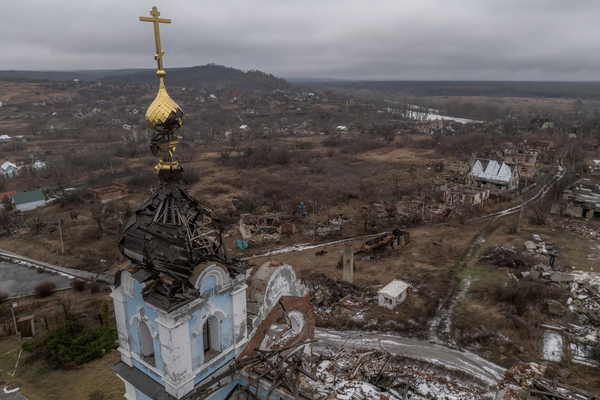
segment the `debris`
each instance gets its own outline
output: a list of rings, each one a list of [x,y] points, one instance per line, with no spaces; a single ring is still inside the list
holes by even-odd
[[[551,226],[553,229],[557,229],[563,232],[571,233],[579,237],[587,239],[600,240],[600,229],[595,229],[584,224],[573,220],[561,220],[559,221],[548,218],[546,223]]]
[[[550,276],[550,280],[554,282],[573,282],[574,278],[574,276],[570,274],[558,272],[553,272]]]
[[[543,340],[542,359],[547,361],[558,362],[562,361],[563,349],[563,338],[561,334],[550,330],[546,330],[543,335]]]
[[[390,248],[395,249],[404,247],[410,245],[410,233],[407,231],[402,231],[399,229],[395,229],[394,231],[377,237],[366,242],[364,244],[355,254],[378,252],[384,251]]]
[[[238,249],[243,250],[247,250],[249,246],[248,245],[248,240],[235,240],[235,248]]]
[[[328,252],[325,250],[320,250],[322,251],[317,251],[315,254],[316,257],[319,257],[324,255]]]

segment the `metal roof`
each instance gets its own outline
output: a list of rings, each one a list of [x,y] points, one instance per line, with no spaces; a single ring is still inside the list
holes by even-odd
[[[470,176],[482,179],[504,182],[509,182],[512,177],[512,170],[510,166],[504,162],[500,164],[498,161],[493,160],[489,160],[484,171],[482,160],[477,159],[473,167]]]
[[[386,286],[378,292],[392,297],[396,297],[400,295],[409,288],[409,284],[401,280],[395,279]]]
[[[17,193],[12,195],[12,199],[16,205],[40,201],[45,201],[45,198],[41,190],[34,191]]]

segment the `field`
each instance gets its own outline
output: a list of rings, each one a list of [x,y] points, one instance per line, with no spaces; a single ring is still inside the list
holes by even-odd
[[[410,232],[411,244],[403,248],[355,256],[354,284],[372,294],[394,279],[403,279],[413,287],[408,300],[393,312],[376,306],[375,296],[367,296],[366,318],[362,322],[348,317],[336,306],[318,317],[319,327],[384,330],[422,340],[431,340],[481,355],[505,367],[541,358],[540,324],[579,324],[573,313],[552,314],[546,300],[566,301],[568,291],[523,277],[520,269],[494,264],[481,258],[497,247],[511,245],[520,252],[535,233],[559,248],[559,262],[568,271],[596,272],[599,257],[599,242],[555,227],[567,219],[549,214],[550,203],[559,202],[564,188],[588,173],[590,161],[599,157],[595,100],[579,100],[573,96],[520,96],[517,90],[540,91],[540,86],[479,86],[464,84],[464,92],[449,95],[418,84],[424,94],[409,98],[399,87],[387,93],[379,88],[355,88],[347,84],[327,99],[303,89],[296,92],[276,91],[243,93],[223,88],[174,87],[170,92],[188,113],[175,156],[183,168],[183,184],[192,196],[214,209],[221,218],[223,239],[232,257],[250,262],[255,268],[271,260],[292,264],[300,278],[309,281],[316,273],[340,280],[343,272],[337,266],[345,246],[358,250],[369,238],[398,228]],[[56,265],[93,272],[114,272],[129,264],[116,247],[120,229],[142,201],[157,189],[160,180],[152,169],[158,160],[146,147],[152,135],[144,126],[143,113],[155,92],[146,85],[57,82],[0,82],[0,99],[9,103],[0,109],[0,129],[25,136],[28,141],[0,143],[0,154],[22,167],[18,177],[0,179],[0,192],[40,189],[51,204],[30,212],[12,211],[0,214],[0,248]],[[569,171],[563,180],[549,189],[545,200],[524,210],[522,230],[516,233],[518,215],[480,220],[476,218],[520,204],[522,198],[515,193],[498,192],[482,207],[444,205],[444,188],[466,182],[465,176],[444,170],[447,162],[474,158],[502,159],[506,149],[526,146],[542,139],[554,144],[540,154],[538,176],[518,183],[519,190],[537,181],[538,185],[522,195],[527,199],[556,173],[559,156]],[[106,368],[119,359],[114,350],[101,359],[71,370],[50,370],[40,361],[24,363],[12,379],[31,400],[69,398],[96,400],[119,398],[123,384]],[[49,316],[50,330],[62,322],[61,307],[71,307],[87,326],[97,326],[100,304],[111,301],[106,289],[88,288],[82,295],[68,290],[45,299],[19,299],[19,315]],[[294,226],[294,233],[277,235],[275,226],[268,235],[255,234],[245,251],[235,247],[240,239],[240,221],[250,216],[276,217]],[[439,114],[493,121],[466,125],[448,121],[415,121],[403,118],[399,110],[416,105],[435,108]],[[129,188],[129,196],[103,204],[93,199],[88,187],[111,182],[123,183]],[[573,368],[569,382],[591,388],[596,383],[591,372],[565,361],[556,368]],[[15,363],[17,342],[10,338],[0,341],[3,372]],[[530,121],[538,116],[554,118],[557,127],[545,130]],[[507,316],[514,316],[536,330],[519,329]],[[87,382],[67,394],[66,381]],[[499,87],[507,91],[502,97],[487,92]],[[35,160],[45,162],[45,169],[30,168]],[[599,221],[584,221],[591,228],[598,229]],[[1,321],[11,322],[5,307]],[[543,216],[535,225],[534,213]]]

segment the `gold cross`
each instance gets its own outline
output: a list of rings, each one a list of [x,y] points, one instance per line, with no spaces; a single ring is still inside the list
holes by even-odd
[[[163,64],[162,59],[164,52],[161,48],[160,36],[159,27],[159,23],[171,23],[171,19],[157,18],[160,16],[160,12],[158,11],[156,6],[154,6],[150,13],[153,17],[139,17],[140,21],[150,22],[154,22],[154,30],[156,46],[156,52],[155,59],[158,63],[158,67],[159,71],[163,71]]]

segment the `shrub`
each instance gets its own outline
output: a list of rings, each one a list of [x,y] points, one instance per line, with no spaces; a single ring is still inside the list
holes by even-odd
[[[56,289],[56,285],[52,282],[51,282],[46,281],[39,284],[34,288],[34,292],[37,297],[42,298],[50,296],[54,291]]]
[[[75,278],[77,279],[73,279],[70,284],[73,289],[78,292],[82,292],[86,290],[87,284],[86,280],[79,278]]]
[[[0,292],[0,304],[4,302],[8,297],[8,294],[3,292]]]
[[[105,352],[118,347],[117,340],[118,337],[116,329],[104,326],[93,329],[84,327],[80,322],[70,317],[57,329],[50,331],[46,337],[35,341],[27,350],[33,352],[34,356],[43,358],[49,363],[51,367],[60,368],[71,367],[80,365],[101,357]]]
[[[97,282],[93,282],[89,284],[89,286],[91,293],[96,293],[100,292],[101,288],[100,284],[97,283]]]

